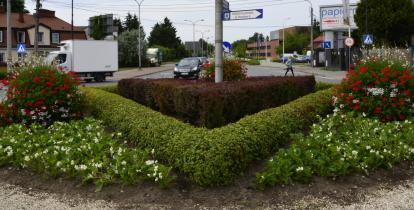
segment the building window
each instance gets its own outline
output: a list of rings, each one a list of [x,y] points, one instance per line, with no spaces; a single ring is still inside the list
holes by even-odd
[[[0,53],[0,63],[4,63],[5,61],[4,56],[5,54],[4,53]]]
[[[44,33],[43,32],[39,32],[38,35],[38,41],[39,43],[43,43],[44,37]]]
[[[18,31],[17,34],[17,42],[20,43],[25,43],[25,32],[21,31]]]
[[[4,42],[3,41],[3,31],[0,30],[0,43]]]
[[[58,33],[52,33],[52,43],[57,44],[61,43],[60,42],[60,34]]]

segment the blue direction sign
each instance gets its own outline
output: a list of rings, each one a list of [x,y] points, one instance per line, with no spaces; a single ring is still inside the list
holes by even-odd
[[[322,48],[327,49],[331,49],[332,47],[332,42],[328,41],[324,42],[322,42],[321,45]]]
[[[223,41],[223,48],[226,53],[230,53],[230,52],[232,49],[233,48],[230,42],[225,41],[224,43]]]
[[[20,54],[25,54],[26,52],[26,48],[25,44],[17,44],[17,53]]]
[[[373,43],[374,38],[372,34],[366,34],[363,36],[364,44],[367,45],[372,45]]]
[[[246,10],[234,11],[224,12],[223,15],[223,19],[224,21],[239,20],[258,19],[262,19],[263,17],[263,9],[256,9],[252,10]]]

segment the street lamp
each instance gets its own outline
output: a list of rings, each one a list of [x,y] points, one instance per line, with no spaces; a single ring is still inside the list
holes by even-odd
[[[204,35],[205,33],[209,33],[210,31],[211,30],[206,30],[204,31],[196,31],[200,33],[201,33],[202,37],[201,47],[202,51],[201,52],[201,56],[204,57]]]
[[[189,20],[184,20],[184,21],[192,23],[193,27],[193,54],[194,58],[196,56],[195,41],[195,27],[196,23],[204,21],[204,19],[200,19],[200,20],[193,21]]]
[[[287,19],[286,17],[283,21],[283,52],[282,57],[284,63],[285,49],[285,21],[292,19],[289,17]]]
[[[137,3],[138,7],[138,20],[139,24],[138,29],[138,48],[139,64],[139,70],[143,69],[142,68],[142,64],[141,55],[142,57],[141,48],[142,48],[141,45],[141,25],[142,27],[141,18],[141,6],[144,0],[139,1],[137,0],[133,0]]]
[[[310,44],[311,42],[311,66],[314,67],[313,57],[314,55],[314,46],[313,39],[314,41],[313,32],[313,5],[311,1],[312,0],[304,0],[310,4],[311,20],[311,36],[310,40],[311,38]]]

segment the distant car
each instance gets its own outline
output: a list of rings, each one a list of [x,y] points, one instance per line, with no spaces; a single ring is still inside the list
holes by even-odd
[[[298,55],[294,54],[291,54],[285,53],[283,57],[283,54],[280,58],[280,62],[282,63],[286,63],[287,60],[291,57],[293,57],[296,61],[296,59]]]
[[[178,78],[182,77],[183,78],[187,78],[194,77],[198,79],[200,75],[201,70],[203,65],[200,59],[196,57],[192,57],[190,58],[186,58],[182,59],[178,64],[177,63],[174,69],[174,78]]]
[[[295,62],[300,63],[304,63],[308,62],[307,56],[301,55],[297,55],[295,59]]]

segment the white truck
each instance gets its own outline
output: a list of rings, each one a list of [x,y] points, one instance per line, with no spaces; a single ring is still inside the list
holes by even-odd
[[[117,41],[79,40],[69,40],[61,42],[60,51],[51,52],[48,56],[48,62],[58,62],[59,66],[62,70],[75,72],[80,78],[88,82],[94,80],[97,82],[104,82],[107,76],[113,76],[114,72],[118,72],[118,45]]]
[[[154,66],[160,66],[162,63],[162,57],[163,55],[161,49],[157,48],[149,48],[146,53],[151,65]]]

